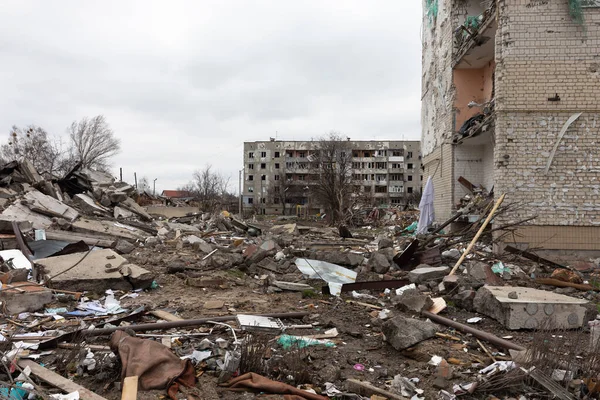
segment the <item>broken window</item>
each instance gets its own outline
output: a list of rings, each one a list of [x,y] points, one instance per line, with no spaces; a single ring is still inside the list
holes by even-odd
[[[407,193],[409,193],[409,194],[413,193],[413,189],[412,187],[408,187],[407,189]]]
[[[302,158],[306,157],[306,153],[304,152],[298,152],[298,157]]]
[[[262,181],[266,181],[266,175],[262,175],[261,178]]]
[[[401,169],[403,165],[402,163],[392,163],[392,164],[391,168],[394,169]]]
[[[253,199],[254,198],[250,197],[248,199],[248,204],[253,204]]]
[[[412,175],[408,175],[407,179],[408,181],[412,181],[413,180],[412,177],[413,179]]]
[[[266,198],[262,197],[264,198],[259,199],[262,201],[259,201],[263,204],[267,203],[266,202]]]
[[[303,181],[305,180],[305,175],[298,175],[298,180]]]
[[[248,187],[247,189],[249,193],[253,193],[254,192],[254,188],[252,187]]]
[[[253,181],[253,175],[249,175],[248,178],[249,181]]]
[[[276,181],[280,180],[280,176],[279,175],[275,175],[274,180]]]
[[[266,163],[261,163],[261,169],[266,169]]]
[[[254,158],[254,152],[249,152],[248,154],[248,158]]]
[[[390,174],[390,181],[402,181],[403,179],[402,174]]]
[[[267,153],[265,152],[261,152],[261,158],[265,158],[267,155]]]
[[[382,157],[380,156],[385,156],[387,155],[387,151],[385,150],[377,150],[376,152],[376,156]]]
[[[391,204],[401,204],[402,199],[400,198],[392,198],[391,200]]]
[[[387,193],[387,187],[385,186],[376,186],[375,188],[375,192],[378,193]]]
[[[364,192],[369,193],[371,192],[371,186],[364,186]]]
[[[252,170],[253,168],[254,170],[254,164],[248,164],[248,169]]]
[[[420,179],[422,181],[423,181],[423,177],[421,174]]]
[[[385,162],[376,162],[376,168],[379,169],[386,169],[387,167],[387,163]]]
[[[292,174],[286,174],[286,180],[292,180]]]
[[[353,157],[357,157],[358,158],[359,157],[359,153],[358,152],[354,152],[353,155]]]
[[[407,152],[407,159],[411,159],[413,155],[412,151],[408,151],[410,152]]]
[[[274,204],[278,204],[280,203],[280,199],[278,197],[274,197],[273,202]]]
[[[408,163],[407,166],[408,169],[413,169],[413,164],[412,163]]]
[[[392,156],[397,157],[402,156],[403,154],[403,149],[399,149],[397,150],[392,150]]]
[[[279,163],[275,163],[275,169],[279,169],[280,168],[280,164]]]
[[[274,155],[275,158],[279,158],[280,156],[280,152],[275,152]]]
[[[402,193],[403,191],[403,187],[401,186],[390,186],[389,192],[394,193]]]

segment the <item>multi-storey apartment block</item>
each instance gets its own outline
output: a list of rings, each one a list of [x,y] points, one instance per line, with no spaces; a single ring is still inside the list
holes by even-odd
[[[244,142],[243,206],[245,210],[252,209],[261,214],[289,214],[301,207],[311,213],[321,211],[321,207],[311,197],[310,184],[319,179],[318,172],[314,165],[314,155],[318,148],[318,142],[308,141],[270,141]],[[349,141],[345,144],[352,152],[352,180],[356,194],[361,196],[365,206],[403,206],[410,202],[414,202],[420,192],[423,178],[421,164],[420,145],[419,141]]]
[[[535,220],[521,226],[509,239],[519,246],[543,249],[550,253],[571,253],[582,259],[597,253],[600,236],[600,154],[598,150],[600,110],[600,64],[598,47],[600,43],[600,0],[423,0],[422,115],[422,150],[425,176],[432,176],[435,189],[435,211],[438,221],[443,221],[452,215],[460,198],[467,193],[457,180],[460,176],[499,195],[506,192],[505,203],[519,203],[523,206],[494,219],[497,224],[512,223],[536,216]]]

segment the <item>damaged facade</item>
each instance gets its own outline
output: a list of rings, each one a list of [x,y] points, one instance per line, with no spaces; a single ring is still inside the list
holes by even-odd
[[[286,213],[295,213],[306,208],[311,213],[320,212],[320,207],[311,200],[309,185],[318,178],[318,169],[311,166],[311,156],[318,148],[318,141],[271,141],[244,142],[244,164],[243,205],[245,210],[256,208],[260,214],[281,214],[285,207]],[[353,153],[352,162],[353,183],[357,188],[356,192],[370,198],[370,203],[364,206],[378,205],[404,206],[412,195],[420,191],[422,175],[420,144],[418,141],[348,141]],[[281,202],[281,197],[273,194],[282,191],[282,185],[287,193],[285,197],[285,206]]]
[[[424,175],[433,177],[435,188],[435,210],[438,221],[444,221],[453,214],[461,197],[468,193],[457,180],[461,177],[496,194],[507,193],[507,202],[523,202],[522,207],[502,217],[504,223],[536,216],[529,224],[520,227],[514,239],[519,246],[566,251],[593,251],[600,237],[600,207],[595,200],[599,193],[598,168],[600,161],[596,149],[598,122],[599,65],[595,49],[599,34],[600,6],[597,2],[570,0],[551,1],[519,0],[484,1],[476,0],[425,0],[423,4],[422,146]]]

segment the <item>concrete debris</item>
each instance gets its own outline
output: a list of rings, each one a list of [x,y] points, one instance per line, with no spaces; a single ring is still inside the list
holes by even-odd
[[[433,280],[441,280],[450,272],[450,268],[445,266],[437,267],[432,267],[426,264],[421,264],[415,269],[409,272],[409,280],[413,283],[420,283],[427,282]]]
[[[397,350],[403,350],[411,347],[423,341],[434,337],[438,329],[437,325],[426,321],[398,316],[387,321],[383,324],[382,329],[386,341]]]
[[[371,267],[374,272],[381,274],[387,273],[391,265],[387,258],[384,254],[377,252],[372,253],[368,261],[368,266]]]
[[[103,293],[108,289],[128,291],[134,289],[143,289],[150,286],[154,278],[153,274],[137,265],[131,264],[123,257],[110,249],[105,249],[82,253],[78,253],[36,260],[36,264],[40,266],[43,279],[50,287],[58,289],[77,292],[82,291],[89,291],[97,293]]]
[[[474,307],[477,312],[493,318],[504,325],[508,329],[512,330],[523,329],[534,329],[546,326],[545,321],[552,318],[551,329],[572,329],[581,327],[585,324],[586,306],[588,301],[537,289],[517,287],[502,287],[484,286],[478,290],[474,300]]]
[[[347,223],[352,237],[340,238],[338,226],[328,226],[327,216],[257,216],[251,220],[232,215],[237,203],[216,210],[196,200],[165,199],[148,193],[137,193],[133,187],[107,174],[76,167],[61,179],[46,180],[28,165],[15,162],[0,169],[0,242],[0,299],[4,321],[0,334],[40,348],[28,349],[33,357],[43,357],[43,351],[70,345],[77,335],[99,336],[73,365],[84,378],[92,364],[99,375],[119,367],[98,356],[103,338],[115,330],[152,331],[139,339],[161,346],[190,366],[190,377],[202,374],[212,399],[210,382],[250,372],[263,374],[300,388],[334,396],[359,399],[359,391],[375,398],[435,398],[439,393],[483,395],[492,376],[480,376],[476,382],[464,382],[465,377],[497,360],[511,362],[504,349],[526,351],[520,343],[535,347],[531,331],[550,326],[556,329],[580,328],[597,314],[599,271],[589,259],[565,266],[523,251],[513,251],[510,260],[493,254],[489,238],[473,240],[482,218],[493,204],[488,192],[476,185],[469,185],[472,192],[461,201],[462,209],[444,224],[430,226],[424,234],[416,234],[418,213],[394,208],[357,210]],[[280,309],[301,311],[290,321],[278,321],[274,329],[241,324],[244,315],[256,319]],[[476,329],[515,330],[514,339]],[[594,350],[598,329],[593,328],[594,344],[586,343],[575,355]],[[343,365],[370,382],[344,380],[349,371]],[[457,233],[447,225],[456,221],[472,226]],[[207,315],[198,325],[182,318],[200,313]],[[311,346],[300,359],[291,346]],[[257,331],[272,336],[265,342],[248,334]],[[23,349],[9,349],[4,354],[24,355]],[[285,343],[273,339],[282,332],[288,333]],[[564,330],[565,345],[575,336]],[[389,348],[378,351],[382,337]],[[458,266],[454,275],[445,263]],[[426,363],[437,353],[435,366]],[[52,365],[53,357],[39,361]],[[574,372],[569,378],[584,380]],[[511,397],[502,390],[498,397]],[[42,334],[55,335],[49,341]],[[146,309],[155,304],[160,310]]]

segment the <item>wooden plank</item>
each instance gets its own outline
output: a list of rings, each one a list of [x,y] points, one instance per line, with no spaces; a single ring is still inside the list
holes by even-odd
[[[139,376],[132,376],[130,377],[126,377],[123,382],[123,388],[122,393],[121,400],[137,400],[138,382]]]
[[[168,312],[161,310],[154,310],[149,312],[152,315],[163,320],[168,321],[181,321],[184,319],[180,317]]]
[[[21,359],[18,363],[19,366],[24,369],[28,366],[31,370],[33,375],[45,382],[62,390],[66,393],[71,393],[77,391],[79,392],[80,398],[87,400],[107,400],[103,397],[98,395],[86,388],[68,379],[63,377],[52,371],[51,371],[31,360]]]

